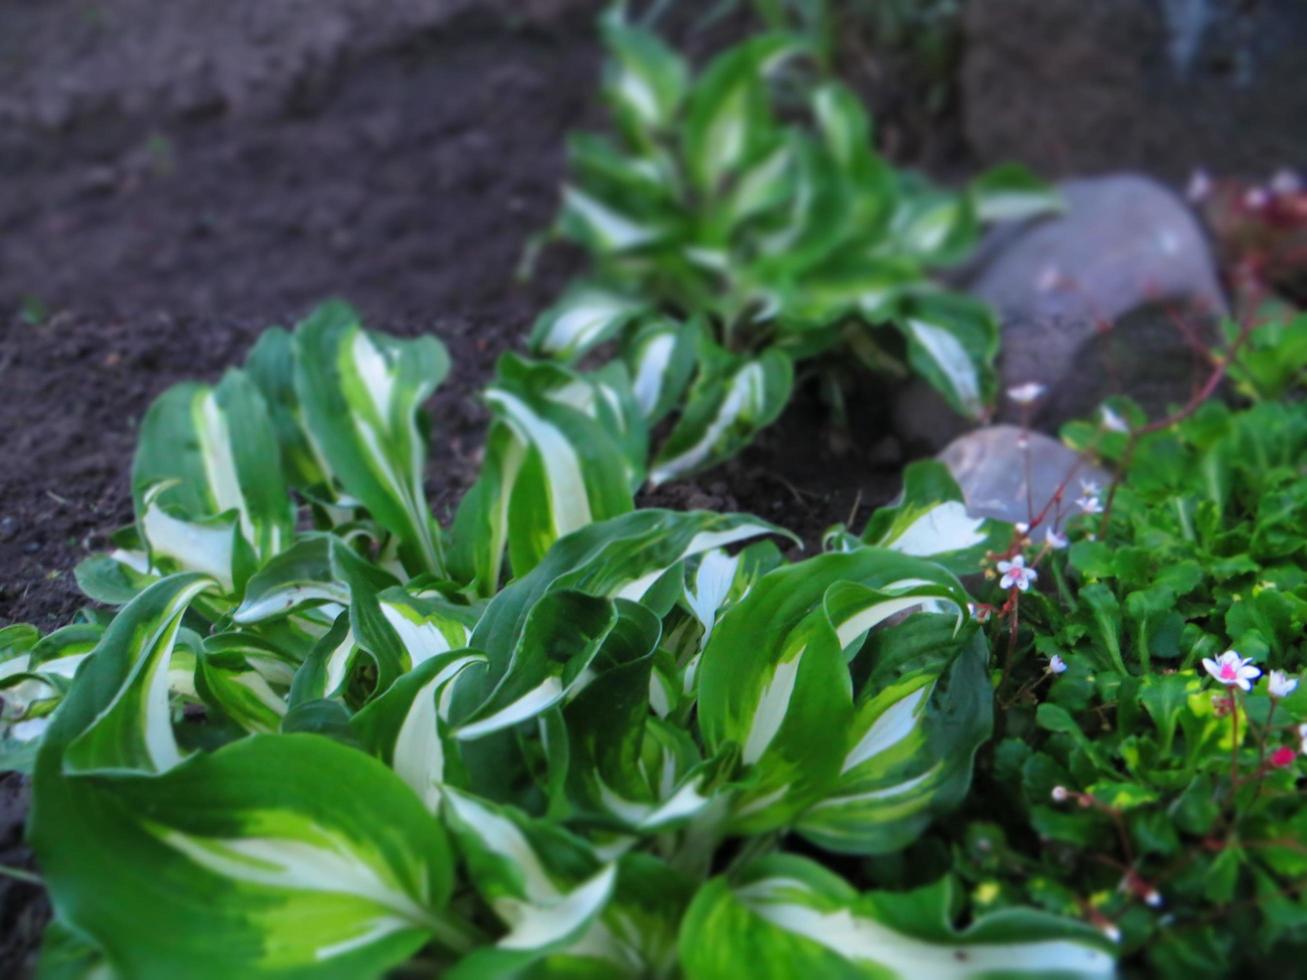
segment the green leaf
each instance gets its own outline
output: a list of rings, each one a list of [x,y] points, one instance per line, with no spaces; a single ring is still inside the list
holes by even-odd
[[[629,138],[638,144],[649,144],[672,123],[680,108],[688,86],[688,69],[683,59],[653,34],[626,24],[619,16],[606,16],[601,23],[604,42],[612,56],[605,67],[604,96]]]
[[[991,399],[993,386],[992,367],[998,344],[997,325],[992,312],[982,304],[956,295],[937,293],[919,296],[904,304],[896,322],[908,345],[908,357],[913,368],[941,394],[957,412],[973,418],[980,417]]]
[[[937,602],[954,606],[960,626],[968,598],[955,578],[938,565],[883,550],[864,548],[849,553],[827,554],[775,570],[761,579],[717,624],[698,669],[699,721],[709,753],[737,749],[749,782],[734,806],[738,823],[755,833],[786,822],[830,791],[840,773],[847,748],[838,733],[847,733],[854,717],[853,691],[844,650],[855,649],[868,630],[897,612]]]
[[[447,691],[468,668],[486,664],[485,655],[469,650],[457,650],[436,655],[419,663],[352,718],[351,725],[362,744],[398,774],[433,814],[438,810],[449,767],[458,767],[461,763],[448,721],[451,690]]]
[[[624,356],[630,373],[633,395],[648,424],[654,426],[676,407],[690,381],[696,362],[696,352],[704,327],[702,320],[695,318],[681,325],[668,317],[660,317],[642,326],[626,347]]]
[[[992,696],[987,677],[988,650],[982,636],[976,633],[950,662],[937,654],[959,646],[948,637],[954,626],[944,616],[918,619],[909,625],[931,629],[934,641],[932,654],[902,668],[890,680],[873,675],[857,705],[837,783],[828,796],[805,813],[796,827],[805,837],[828,849],[845,853],[878,854],[895,852],[917,837],[936,814],[958,806],[970,786],[974,755],[992,731]]]
[[[891,506],[880,508],[871,517],[861,536],[864,542],[908,555],[931,558],[958,574],[975,573],[986,550],[996,550],[1006,529],[996,522],[971,516],[967,513],[962,493],[944,465],[935,460],[910,463],[904,471],[904,485],[900,500]]]
[[[990,169],[973,180],[968,188],[980,221],[1018,221],[1062,210],[1064,206],[1059,193],[1047,184],[1039,180],[1026,168],[1019,164],[1009,163]]]
[[[701,190],[710,191],[752,159],[765,144],[775,125],[768,107],[767,77],[786,61],[805,50],[801,42],[784,34],[758,36],[717,56],[694,85],[689,97],[686,122],[683,131],[683,151],[691,181]]]
[[[711,879],[698,893],[683,922],[680,943],[683,968],[692,980],[737,977],[741,962],[753,963],[751,975],[762,977],[809,976],[886,978],[1010,976],[1114,977],[1114,958],[1108,943],[1089,926],[1026,909],[1011,909],[980,918],[962,932],[951,927],[952,893],[950,878],[914,892],[857,892],[845,882],[808,859],[775,854],[755,863],[731,882],[724,878]]]
[[[539,315],[533,327],[530,342],[531,352],[570,361],[578,359],[595,346],[612,338],[636,317],[645,312],[645,305],[636,299],[592,284],[582,282],[571,286],[555,304]]]
[[[434,937],[458,946],[464,936],[441,917],[453,885],[453,863],[443,832],[399,778],[366,755],[313,735],[251,736],[211,754],[201,754],[160,777],[89,780],[60,774],[60,756],[69,736],[92,719],[101,691],[90,676],[62,713],[39,760],[31,839],[60,918],[99,944],[117,974],[145,977],[309,976],[343,978],[377,974],[404,961]]]
[[[116,617],[91,656],[94,669],[94,692],[100,703],[95,716],[75,731],[70,731],[60,749],[63,771],[69,774],[113,773],[160,774],[180,764],[183,758],[172,728],[168,670],[182,616],[191,602],[214,583],[212,579],[194,572],[167,577],[143,592]],[[85,692],[92,682],[88,678],[73,689]],[[86,702],[92,695],[84,695],[78,703]]]
[[[378,522],[399,540],[399,554],[409,572],[443,572],[440,536],[428,506],[423,485],[426,443],[418,427],[418,409],[448,372],[446,349],[432,336],[405,341],[363,331],[353,310],[340,302],[323,305],[296,329],[295,340],[295,386],[311,438],[348,494],[358,499]]]
[[[700,377],[691,389],[688,403],[677,425],[659,451],[650,472],[650,484],[657,485],[718,463],[739,451],[759,431],[777,418],[787,401],[793,385],[793,364],[787,355],[772,348],[757,358],[736,362],[727,370]]]

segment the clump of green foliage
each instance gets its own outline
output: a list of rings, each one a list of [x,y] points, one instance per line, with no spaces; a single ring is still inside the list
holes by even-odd
[[[746,515],[630,509],[642,455],[624,372],[582,378],[561,367],[506,360],[486,397],[495,413],[484,470],[449,528],[438,524],[425,500],[426,427],[420,408],[449,367],[434,337],[401,340],[365,330],[348,307],[330,303],[291,332],[273,329],[216,385],[184,383],[163,394],[145,418],[133,470],[136,522],[77,571],[83,589],[102,604],[45,637],[21,624],[0,631],[3,762],[34,777],[29,836],[56,913],[42,956],[48,975],[376,977],[398,966],[455,977],[735,977],[758,960],[817,975],[967,976],[979,964],[1022,975],[1108,976],[1112,947],[1086,923],[1025,908],[955,926],[956,879],[948,874],[903,894],[872,890],[831,870],[847,856],[895,855],[967,795],[975,755],[993,729],[986,646],[952,565],[966,558],[913,501],[880,514],[869,537],[793,563],[772,542],[785,531]],[[991,532],[944,504],[968,542]]]
[[[1128,476],[1105,499],[1094,486],[1082,491],[1080,512],[1059,530],[1072,542],[1064,549],[1034,543],[1018,530],[1003,555],[1023,555],[1043,589],[1005,579],[990,634],[1002,666],[993,667],[997,733],[981,757],[966,811],[880,871],[879,883],[901,887],[949,868],[969,883],[967,906],[976,916],[1027,904],[1092,921],[1120,941],[1129,967],[1154,976],[1230,976],[1295,969],[1307,949],[1307,813],[1302,788],[1307,772],[1307,656],[1302,639],[1307,620],[1307,405],[1269,401],[1238,411],[1210,402],[1179,423],[1146,434],[1141,412],[1119,400],[1108,415],[1114,425],[1076,423],[1064,436],[1111,465],[1129,464]],[[1274,383],[1280,372],[1258,372],[1260,341],[1230,373]]]
[[[537,321],[532,338],[533,351],[572,361],[602,342],[614,339],[656,421],[684,399],[678,421],[650,468],[655,483],[723,460],[778,415],[791,393],[795,366],[836,349],[875,370],[909,367],[932,384],[961,414],[978,417],[992,398],[997,334],[992,314],[982,304],[935,286],[929,275],[968,256],[983,220],[1027,216],[1056,205],[1051,193],[1017,166],[999,167],[958,192],[942,188],[913,173],[896,170],[874,149],[870,120],[856,95],[836,81],[813,75],[813,44],[797,34],[773,33],[753,37],[720,53],[697,75],[671,47],[614,13],[604,20],[603,35],[610,54],[603,91],[616,130],[612,135],[576,134],[569,142],[570,175],[553,233],[586,249],[593,270]]]

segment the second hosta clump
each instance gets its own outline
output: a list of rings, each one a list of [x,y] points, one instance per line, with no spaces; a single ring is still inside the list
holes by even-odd
[[[870,122],[857,96],[833,80],[812,81],[800,68],[812,61],[808,41],[780,33],[751,38],[719,55],[695,78],[681,57],[652,35],[613,15],[603,25],[610,56],[603,90],[617,130],[613,138],[579,133],[569,141],[571,172],[554,233],[583,247],[592,259],[592,277],[575,286],[538,320],[531,340],[536,351],[569,360],[614,337],[654,423],[669,413],[687,391],[679,419],[651,465],[652,482],[667,480],[728,457],[777,416],[790,396],[795,365],[837,348],[875,371],[908,364],[964,415],[980,416],[993,395],[991,367],[998,346],[995,322],[986,306],[935,286],[927,276],[968,256],[984,220],[1025,216],[1055,206],[1054,196],[1018,167],[999,168],[955,193],[893,168],[873,148]]]
[[[417,409],[447,366],[436,340],[399,341],[363,330],[346,307],[328,306],[291,334],[273,331],[217,387],[182,386],[161,397],[145,422],[135,470],[137,521],[112,554],[86,563],[79,580],[117,612],[87,611],[79,623],[42,638],[25,626],[0,632],[0,676],[9,720],[38,729],[30,836],[57,914],[46,941],[48,962],[104,965],[130,976],[373,976],[413,958],[450,976],[732,976],[761,953],[790,972],[962,976],[981,970],[1105,977],[1114,962],[1101,937],[1084,924],[1019,910],[954,929],[952,881],[901,894],[866,892],[820,865],[819,853],[896,853],[967,792],[975,751],[992,731],[986,648],[955,575],[928,557],[934,511],[911,500],[876,522],[875,546],[842,536],[837,551],[789,564],[771,540],[782,531],[748,516],[633,510],[571,528],[561,488],[578,486],[588,418],[609,441],[615,484],[634,478],[621,449],[621,411],[597,410],[589,389],[565,386],[566,398],[523,367],[513,388],[498,387],[500,446],[451,533],[435,523],[422,495],[425,450]],[[506,539],[516,577],[504,587],[493,557]]]

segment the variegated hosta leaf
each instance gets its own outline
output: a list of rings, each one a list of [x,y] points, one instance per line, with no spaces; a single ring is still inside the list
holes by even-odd
[[[904,487],[899,501],[874,512],[862,534],[862,541],[874,546],[887,548],[908,555],[930,558],[960,575],[975,573],[986,551],[999,549],[1006,529],[989,519],[972,517],[967,513],[962,492],[944,465],[936,461],[920,461],[909,464],[904,473]]]
[[[569,288],[558,301],[537,318],[532,330],[530,344],[532,352],[573,362],[598,344],[611,339],[636,317],[646,311],[645,304],[628,296],[593,284],[579,283]]]
[[[514,808],[501,806],[449,787],[444,794],[443,811],[477,890],[508,930],[493,947],[480,950],[455,968],[454,977],[505,976],[549,954],[564,952],[630,967],[619,944],[599,918],[615,892],[618,870],[616,863],[602,863],[587,844],[553,824],[530,819]]]
[[[589,378],[551,364],[535,364],[507,355],[499,362],[497,382],[487,389],[486,398],[497,419],[488,437],[483,472],[460,506],[455,522],[454,570],[459,578],[470,580],[480,595],[491,595],[498,589],[503,551],[507,550],[514,575],[526,575],[557,539],[591,523],[624,513],[633,507],[632,488],[641,476],[647,433],[619,366]]]
[[[803,51],[803,44],[789,35],[773,34],[758,37],[735,47],[718,56],[695,83],[688,100],[686,122],[683,134],[683,152],[690,179],[701,191],[712,191],[725,179],[735,174],[765,146],[776,124],[769,110],[768,77],[787,60]]]
[[[708,644],[717,621],[726,610],[739,601],[760,578],[780,565],[784,561],[773,542],[752,543],[733,557],[721,548],[702,555],[692,575],[686,575],[685,603],[702,630],[697,648],[684,668],[682,685],[686,694],[692,694],[696,688],[697,671],[702,652]]]
[[[292,335],[281,327],[273,327],[264,331],[247,356],[245,369],[264,397],[281,451],[281,457],[287,480],[297,488],[319,494],[332,494],[332,475],[327,464],[308,432],[302,407],[295,386],[295,344]]]
[[[20,732],[37,736],[46,723],[39,720],[57,704],[78,669],[103,636],[104,628],[97,624],[81,623],[66,626],[42,638],[33,627],[18,623],[0,631],[0,698],[3,702],[0,722],[6,725],[35,720]]]
[[[793,364],[788,355],[771,348],[755,359],[742,360],[728,367],[720,361],[695,383],[689,394],[689,401],[675,428],[661,448],[651,468],[649,483],[657,485],[706,467],[728,458],[749,442],[757,432],[775,420],[787,402],[793,383]]]
[[[698,718],[708,753],[739,752],[743,780],[734,818],[739,830],[757,832],[783,826],[828,792],[838,777],[843,757],[842,736],[855,718],[852,683],[846,661],[870,629],[893,615],[927,603],[952,607],[960,626],[967,603],[966,593],[952,574],[936,564],[883,550],[866,548],[854,552],[823,555],[775,570],[761,579],[719,622],[700,662]]]
[[[59,918],[98,944],[116,975],[150,977],[318,976],[343,978],[376,975],[401,963],[433,939],[454,950],[467,945],[464,931],[447,920],[443,911],[453,885],[453,864],[445,834],[399,777],[362,753],[315,735],[256,735],[196,756],[161,776],[84,779],[60,770],[65,747],[104,707],[112,688],[90,683],[75,690],[51,729],[38,761],[31,839]]]
[[[1057,191],[1037,178],[1026,168],[1018,164],[1009,163],[993,168],[973,180],[968,189],[980,221],[1018,221],[1061,210],[1063,203]]]
[[[892,853],[911,843],[937,814],[956,807],[969,788],[975,752],[992,732],[992,695],[987,676],[987,648],[980,633],[961,643],[952,638],[954,625],[952,616],[919,616],[893,630],[892,642],[868,644],[873,667],[855,706],[855,715],[848,729],[839,775],[829,793],[800,817],[796,828],[807,838],[832,851],[865,854]]]
[[[657,732],[649,732],[651,671],[662,627],[656,617],[641,605],[625,600],[616,600],[617,620],[590,666],[591,678],[563,711],[570,745],[568,775],[572,797],[583,812],[637,834],[657,833],[678,826],[704,809],[709,803],[705,774],[690,772]]]
[[[747,515],[644,509],[586,527],[558,541],[531,573],[508,586],[488,604],[468,644],[491,657],[487,683],[496,684],[508,668],[509,659],[533,607],[545,595],[553,591],[572,590],[594,596],[637,600],[659,616],[665,615],[682,593],[682,561],[714,549],[769,534],[788,535],[776,526]]]
[[[180,764],[183,757],[173,730],[169,697],[169,667],[183,614],[201,592],[214,586],[214,580],[198,573],[181,573],[164,579],[144,591],[118,614],[91,654],[95,683],[88,678],[74,688],[73,696],[82,691],[81,704],[93,698],[99,702],[95,714],[69,733],[59,751],[63,773],[74,775],[113,773],[160,774]],[[70,695],[61,714],[71,712],[74,699]]]
[[[694,370],[699,339],[705,329],[702,321],[695,317],[683,324],[668,317],[658,317],[640,328],[626,346],[624,356],[630,373],[633,396],[649,426],[655,425],[674,409],[689,383]]]
[[[892,221],[891,233],[897,250],[930,265],[948,265],[964,259],[973,247],[979,232],[979,223],[972,201],[966,196],[930,187],[917,177],[904,177],[903,192],[898,199]]]
[[[350,602],[349,586],[337,578],[332,565],[332,551],[340,545],[339,539],[329,534],[311,533],[303,536],[284,552],[264,565],[247,583],[241,604],[232,615],[237,624],[250,625],[313,607],[326,606],[331,619]]]
[[[973,418],[982,416],[992,398],[994,383],[992,366],[998,345],[998,332],[993,313],[984,305],[955,294],[929,292],[904,301],[894,322],[908,343],[908,357],[913,368],[941,394],[957,412]]]
[[[133,468],[133,484],[138,526],[147,549],[150,565],[165,572],[195,570],[216,577],[228,592],[236,591],[256,565],[282,551],[291,541],[295,518],[282,471],[277,438],[262,395],[244,371],[231,370],[216,388],[192,383],[178,384],[155,401],[144,419]]]
[[[244,730],[253,733],[274,733],[279,730],[287,709],[286,698],[300,663],[298,658],[253,633],[229,632],[204,638],[197,660],[195,682],[197,695]]]
[[[648,146],[673,122],[681,106],[688,84],[688,69],[683,59],[656,36],[626,23],[619,12],[605,15],[602,25],[605,46],[612,56],[605,68],[604,95],[628,138],[637,145]]]
[[[592,663],[619,620],[613,601],[570,591],[559,591],[543,596],[529,611],[502,678],[482,703],[468,716],[461,718],[455,733],[460,740],[474,740],[534,718],[562,701],[593,677]]]
[[[362,503],[375,520],[398,539],[400,557],[409,573],[443,572],[440,533],[427,503],[422,482],[427,449],[416,419],[422,404],[444,378],[449,362],[444,347],[434,337],[400,340],[363,330],[354,311],[342,303],[329,303],[316,310],[295,332],[295,388],[311,440],[349,495]]]
[[[999,977],[1109,978],[1115,975],[1114,953],[1105,939],[1089,926],[1031,910],[1011,910],[983,917],[961,932],[952,927],[951,879],[911,892],[858,892],[841,879],[808,859],[778,854],[755,862],[733,881],[720,876],[700,889],[683,923],[680,939],[682,963],[690,980],[725,980],[739,976],[740,962],[773,964],[787,976],[961,980]]]
[[[466,669],[486,664],[485,656],[475,651],[462,649],[433,655],[402,676],[384,693],[352,717],[351,724],[361,743],[397,773],[433,814],[437,811],[451,769],[458,770],[462,764],[448,721],[453,685]]]

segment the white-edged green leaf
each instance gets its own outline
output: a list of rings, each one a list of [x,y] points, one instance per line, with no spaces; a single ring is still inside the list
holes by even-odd
[[[214,583],[211,578],[193,572],[163,578],[126,606],[103,635],[93,653],[100,702],[96,714],[81,727],[60,755],[64,771],[70,774],[111,773],[162,773],[180,764],[183,757],[173,730],[169,697],[169,666],[181,619],[189,604]]]
[[[331,613],[348,604],[350,597],[348,585],[337,579],[332,569],[331,554],[339,539],[325,534],[306,534],[291,547],[266,564],[247,582],[242,602],[232,615],[236,623],[247,625],[290,614],[306,607],[326,605]]]
[[[1019,164],[1009,163],[990,169],[973,180],[968,188],[980,221],[1018,221],[1063,210],[1062,198],[1054,188],[1038,179],[1026,168]]]
[[[447,721],[452,687],[464,670],[485,663],[485,656],[471,650],[456,650],[435,655],[421,662],[401,677],[383,694],[352,717],[351,725],[363,745],[389,765],[419,797],[430,812],[437,812],[449,767],[459,765],[458,752]]]
[[[404,341],[362,330],[354,311],[340,302],[322,305],[295,332],[295,387],[310,437],[348,494],[361,502],[374,519],[398,539],[400,556],[409,572],[443,572],[440,533],[427,505],[423,483],[426,448],[417,420],[421,405],[443,379],[449,367],[444,347],[433,336]]]
[[[599,254],[614,254],[628,252],[655,244],[670,234],[667,226],[657,219],[629,214],[577,186],[564,186],[557,223],[562,234]]]
[[[981,417],[991,399],[994,386],[992,366],[997,350],[997,326],[993,313],[984,305],[954,294],[932,293],[915,297],[904,303],[896,323],[908,344],[908,357],[913,368],[938,391],[942,394],[955,410],[970,417]]]
[[[727,372],[702,378],[692,387],[687,405],[676,427],[660,449],[650,471],[650,483],[656,486],[728,458],[749,442],[757,432],[776,419],[786,403],[793,385],[793,364],[788,356],[776,349],[770,349],[757,358],[745,361]]]
[[[452,567],[460,578],[471,579],[478,593],[489,596],[497,588],[503,550],[507,550],[515,576],[526,574],[557,539],[591,523],[631,510],[634,456],[642,456],[648,435],[621,377],[610,372],[588,378],[551,364],[535,364],[507,355],[500,362],[497,382],[486,390],[486,399],[497,419],[490,432],[482,475],[459,507],[454,526],[455,547]]]
[[[992,694],[986,673],[987,649],[979,633],[962,642],[953,637],[953,617],[924,616],[896,627],[883,643],[870,643],[864,654],[873,665],[858,699],[846,739],[838,779],[824,798],[814,804],[796,823],[801,834],[830,851],[864,854],[894,853],[914,840],[935,816],[957,806],[969,788],[975,751],[992,733]]]
[[[940,562],[957,574],[964,575],[976,572],[986,551],[998,549],[1005,529],[993,521],[968,515],[961,491],[945,466],[936,460],[911,462],[905,470],[903,491],[898,502],[879,509],[873,514],[861,536],[865,543]]]
[[[659,317],[641,327],[626,347],[624,355],[630,374],[634,398],[649,425],[656,425],[677,405],[691,379],[694,369],[699,338],[704,328],[701,320],[694,318],[682,324],[666,317]]]
[[[646,308],[644,303],[623,294],[590,283],[579,283],[569,288],[558,301],[537,318],[532,329],[530,345],[533,352],[570,361],[577,359],[596,345],[612,338]]]
[[[689,175],[697,187],[706,191],[713,190],[726,178],[739,172],[741,165],[752,158],[767,140],[776,125],[770,111],[768,93],[769,77],[782,63],[805,50],[801,41],[783,34],[767,34],[735,46],[717,57],[694,84],[689,97],[683,137],[683,151]]]
[[[1109,978],[1115,975],[1115,955],[1109,943],[1090,926],[1032,910],[1014,909],[983,917],[961,932],[952,927],[952,884],[950,878],[912,892],[857,892],[843,880],[807,858],[780,854],[761,859],[731,880],[716,877],[701,888],[685,917],[679,941],[685,974],[694,980],[726,980],[738,975],[739,962],[750,960],[783,964],[790,975],[850,978],[964,980],[1001,976]]]
[[[602,864],[585,843],[549,823],[531,820],[512,808],[499,806],[452,788],[444,796],[444,813],[459,847],[467,861],[473,883],[508,930],[497,942],[497,950],[537,956],[575,945],[589,933],[615,890],[617,871],[616,864]],[[491,955],[482,962],[526,964],[528,956],[505,958]],[[605,937],[598,935],[585,952],[593,952]]]
[[[648,144],[672,123],[681,106],[688,85],[688,69],[683,59],[655,35],[625,23],[621,16],[604,17],[602,27],[605,46],[612,55],[605,68],[604,90],[605,98],[630,138],[637,143]]]
[[[740,828],[754,832],[784,825],[811,803],[823,797],[837,781],[843,757],[840,735],[854,722],[853,686],[846,662],[867,631],[893,614],[934,602],[952,607],[960,624],[968,599],[958,580],[939,565],[882,550],[865,548],[853,552],[823,555],[775,570],[759,580],[717,625],[698,666],[698,718],[709,753],[738,749],[743,781],[734,816]]]

